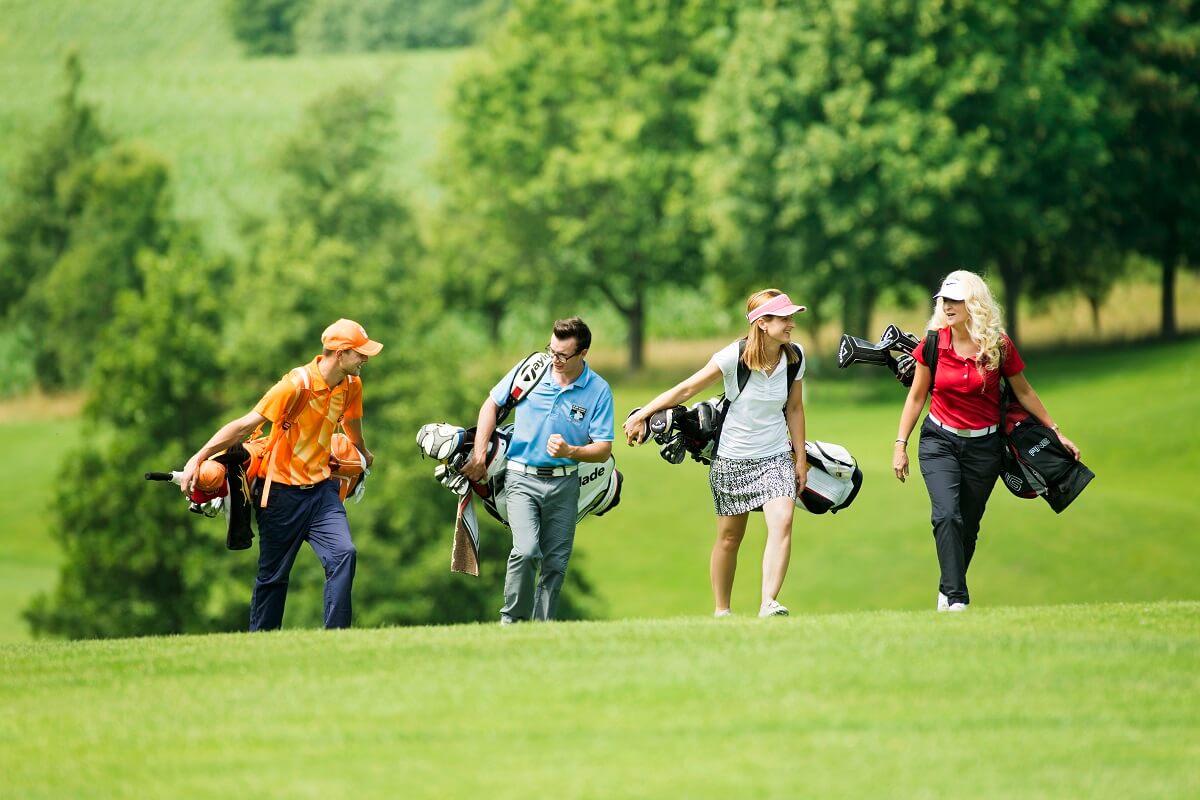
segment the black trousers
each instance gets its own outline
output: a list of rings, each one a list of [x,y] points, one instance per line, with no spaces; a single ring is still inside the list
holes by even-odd
[[[941,428],[926,418],[921,429],[918,453],[920,467],[931,502],[931,520],[941,575],[939,589],[951,603],[969,603],[966,573],[975,551],[981,520],[989,497],[1002,468],[1001,445],[997,433],[974,438],[960,437]]]

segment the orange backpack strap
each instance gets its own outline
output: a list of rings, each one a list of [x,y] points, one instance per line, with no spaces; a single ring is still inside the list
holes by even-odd
[[[290,371],[289,376],[296,385],[297,390],[290,401],[281,420],[272,424],[271,432],[260,452],[252,460],[246,475],[252,478],[262,478],[264,483],[259,507],[266,507],[270,488],[273,482],[270,467],[275,446],[285,431],[290,429],[309,402],[312,394],[310,377],[306,367],[297,367]],[[261,429],[261,425],[252,438],[257,438]]]

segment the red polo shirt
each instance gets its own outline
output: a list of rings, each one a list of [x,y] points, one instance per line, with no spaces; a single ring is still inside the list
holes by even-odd
[[[929,412],[943,423],[954,428],[977,429],[999,424],[1000,379],[996,370],[987,370],[984,378],[979,375],[976,357],[964,358],[956,353],[951,342],[951,330],[947,327],[938,332],[938,364]],[[1006,378],[1023,372],[1025,364],[1008,335],[1002,335],[1003,362],[1001,370]],[[919,363],[925,364],[924,347],[917,347],[912,354]]]

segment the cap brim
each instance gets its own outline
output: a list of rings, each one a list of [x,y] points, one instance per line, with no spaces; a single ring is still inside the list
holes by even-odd
[[[933,300],[934,299],[942,298],[960,302],[965,300],[965,296],[958,296],[954,293],[943,293],[939,292],[933,296]]]
[[[367,356],[376,356],[383,348],[383,344],[369,339],[368,342],[361,346],[353,348],[355,351]]]

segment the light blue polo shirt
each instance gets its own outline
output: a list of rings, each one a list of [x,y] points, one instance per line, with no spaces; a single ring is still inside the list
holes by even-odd
[[[591,370],[585,361],[584,369],[576,381],[562,388],[553,377],[553,367],[549,368],[537,386],[532,389],[515,408],[516,421],[507,456],[509,460],[529,466],[542,467],[574,465],[573,459],[551,457],[546,449],[550,436],[557,433],[571,446],[581,446],[593,442],[614,441],[614,407],[611,389],[605,380]],[[500,407],[506,400],[519,363],[490,391],[490,398]]]

